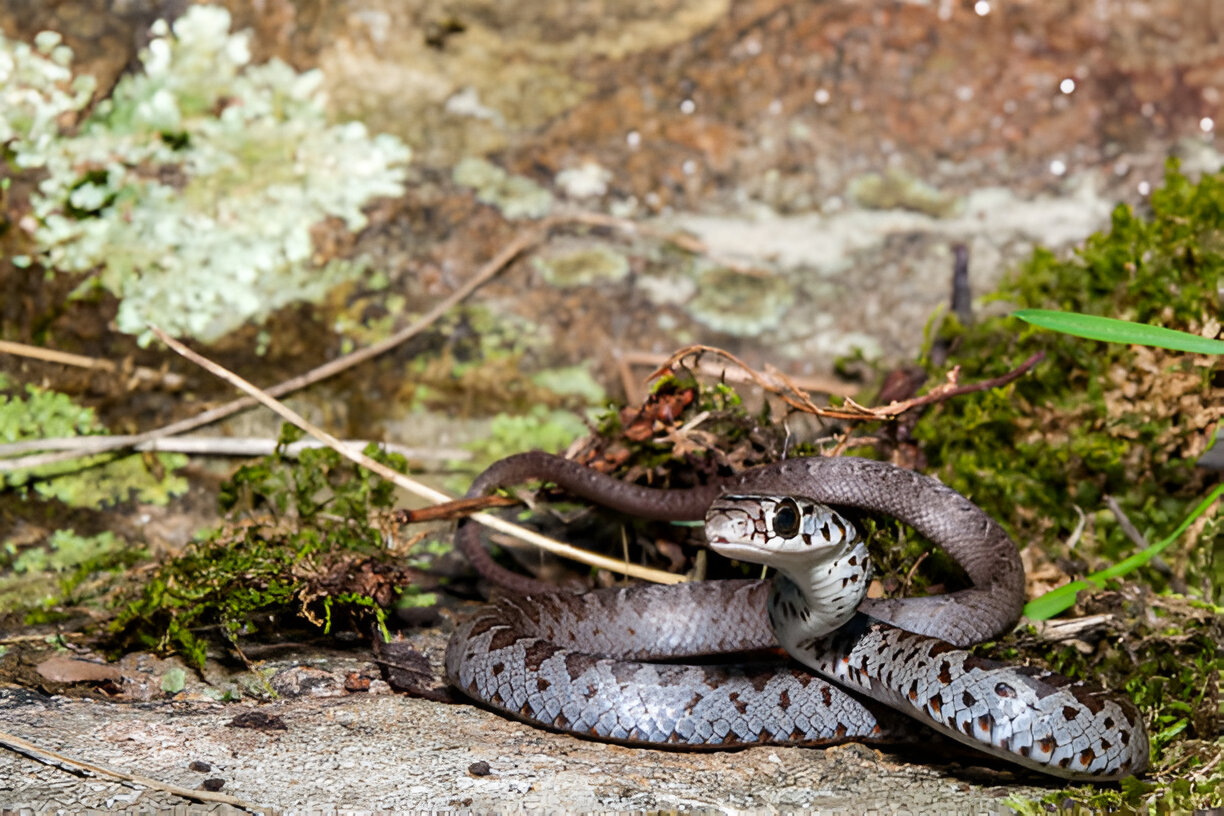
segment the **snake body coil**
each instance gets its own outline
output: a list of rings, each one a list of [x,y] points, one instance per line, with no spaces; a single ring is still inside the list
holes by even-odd
[[[866,600],[857,608],[833,588],[838,614],[806,601],[805,591],[787,577],[778,577],[773,590],[763,581],[735,581],[625,588],[572,595],[503,569],[488,557],[473,523],[461,524],[456,542],[483,575],[521,595],[499,600],[456,629],[446,653],[447,677],[466,694],[510,715],[548,727],[625,743],[723,747],[757,744],[827,744],[851,739],[886,741],[914,738],[915,722],[891,715],[890,706],[955,739],[1026,766],[1067,778],[1107,780],[1142,771],[1147,765],[1147,739],[1141,717],[1129,701],[1049,673],[982,661],[959,648],[1006,631],[1017,620],[1023,603],[1023,572],[1014,543],[996,523],[963,496],[929,477],[873,461],[848,458],[798,459],[748,470],[701,488],[659,490],[626,484],[559,457],[530,452],[502,460],[478,477],[469,496],[532,479],[549,480],[570,493],[639,517],[670,520],[706,519],[713,547],[721,535],[733,558],[746,557],[725,540],[727,512],[751,509],[772,497],[802,497],[804,517],[825,512],[826,539],[856,535],[825,503],[885,513],[904,521],[941,546],[963,566],[973,586],[948,595],[900,600]],[[778,642],[827,681],[792,666],[759,669],[654,663],[650,661],[770,648]],[[866,573],[852,580],[841,551],[836,580],[866,586]],[[822,616],[846,621],[830,635],[816,625]]]

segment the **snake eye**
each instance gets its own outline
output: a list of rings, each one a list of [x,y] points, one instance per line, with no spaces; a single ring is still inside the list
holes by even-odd
[[[792,537],[799,532],[800,522],[800,512],[798,507],[792,499],[787,498],[780,502],[773,515],[772,526],[775,534],[781,537],[788,538]]]

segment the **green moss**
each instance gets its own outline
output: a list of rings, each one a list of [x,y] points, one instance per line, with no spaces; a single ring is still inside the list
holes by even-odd
[[[564,451],[574,440],[586,432],[587,427],[580,417],[568,410],[552,410],[536,405],[523,414],[499,414],[492,419],[488,436],[467,446],[475,455],[474,466],[482,467],[513,453],[536,449],[554,452]]]
[[[10,542],[5,542],[0,553],[0,566],[9,568],[0,574],[0,614],[19,614],[30,624],[58,619],[60,608],[80,603],[86,583],[90,584],[88,595],[95,598],[111,588],[112,578],[142,557],[142,551],[108,531],[92,536],[78,535],[73,529],[61,529],[54,532],[45,542],[19,549]]]
[[[43,498],[53,498],[75,507],[98,507],[117,503],[133,497],[142,502],[165,505],[171,497],[187,492],[187,481],[174,472],[187,464],[187,457],[180,454],[131,455],[117,456],[108,454],[5,473],[2,482],[8,487],[27,487]],[[23,393],[0,380],[0,442],[13,442],[34,439],[102,434],[106,431],[97,420],[92,409],[78,406],[66,395],[27,385]]]
[[[1136,548],[1101,504],[1112,495],[1141,532],[1153,540],[1171,532],[1219,477],[1193,465],[1219,426],[1222,407],[1211,395],[1221,381],[1222,359],[1141,347],[1106,344],[1035,329],[1008,317],[995,317],[968,328],[948,316],[935,332],[952,350],[946,366],[927,365],[932,381],[942,381],[950,365],[959,365],[961,382],[1002,375],[1039,350],[1047,356],[1031,373],[1003,389],[963,396],[933,406],[913,428],[936,475],[983,506],[1023,543],[1035,545],[1083,575],[1129,556]],[[1062,258],[1040,248],[991,298],[1022,308],[1053,308],[1156,324],[1197,334],[1219,331],[1217,287],[1224,265],[1224,177],[1209,174],[1194,184],[1170,165],[1164,186],[1152,194],[1149,213],[1140,214],[1124,204],[1114,210],[1110,229],[1090,237],[1076,253]],[[1155,786],[1130,781],[1118,791],[1059,791],[1039,805],[1016,804],[1030,813],[1051,805],[1142,810],[1169,796],[1175,810],[1219,806],[1223,749],[1215,723],[1221,712],[1214,696],[1223,662],[1218,617],[1158,611],[1179,605],[1170,598],[1149,600],[1161,617],[1157,627],[1145,624],[1151,613],[1139,608],[1121,611],[1127,647],[1102,644],[1089,662],[1073,649],[1048,649],[1044,657],[1060,671],[1127,689],[1146,714],[1153,740]],[[1189,544],[1165,551],[1172,570],[1141,569],[1138,579],[1163,594],[1179,589],[1196,602],[1219,606],[1224,590],[1224,565],[1215,555],[1224,525],[1218,517],[1204,519]],[[1077,505],[1089,515],[1075,551],[1062,546],[1078,523]],[[1091,610],[1096,598],[1082,595],[1080,603]],[[1215,765],[1207,775],[1193,770]]]
[[[1146,598],[1140,603],[1121,600],[1121,596],[1106,596],[1088,611],[1107,611],[1116,618],[1115,628],[1125,636],[1115,644],[1104,641],[1090,653],[1023,635],[1017,640],[1018,654],[1035,655],[1065,674],[1083,677],[1130,677],[1124,688],[1147,715],[1154,764],[1144,780],[1129,778],[1116,789],[1081,786],[1050,793],[1035,801],[1012,799],[1008,803],[1020,813],[1179,813],[1210,810],[1224,805],[1224,777],[1217,768],[1224,751],[1224,740],[1219,737],[1219,671],[1224,660],[1219,644],[1224,638],[1224,610],[1186,602],[1179,598]]]
[[[942,381],[948,366],[957,364],[964,382],[1002,375],[1039,350],[1047,357],[1033,372],[1008,387],[945,401],[924,415],[914,430],[938,475],[1002,521],[1022,541],[1046,541],[1066,537],[1079,521],[1073,505],[1095,512],[1104,495],[1113,495],[1142,531],[1170,531],[1205,491],[1207,473],[1194,470],[1193,459],[1209,442],[1221,408],[1207,397],[1220,362],[1211,358],[1100,343],[1038,330],[1004,316],[964,328],[949,316],[937,331],[955,349],[947,367],[928,366],[933,380]],[[1208,176],[1195,186],[1171,168],[1164,188],[1153,193],[1151,218],[1139,217],[1127,205],[1115,209],[1111,231],[1091,236],[1075,255],[1061,259],[1041,249],[993,296],[1020,307],[1056,308],[1155,323],[1196,333],[1219,315],[1213,283],[1224,269],[1219,237],[1224,226],[1224,189],[1218,176]],[[1116,560],[1133,546],[1116,525],[1094,523],[1089,524],[1083,548],[1106,560]],[[1210,578],[1217,603],[1223,582],[1202,551],[1191,554],[1184,577],[1193,587]],[[1166,579],[1154,572],[1146,576],[1160,589]]]
[[[357,231],[367,223],[361,207],[375,197],[401,195],[409,149],[391,136],[369,137],[361,124],[329,125],[318,71],[299,73],[278,60],[251,66],[248,33],[229,34],[230,14],[219,6],[192,6],[171,27],[159,22],[141,59],[143,71],[123,75],[110,97],[86,112],[91,84],[72,76],[71,53],[49,34],[38,50],[0,38],[0,82],[22,103],[0,109],[0,134],[16,167],[45,173],[32,200],[37,259],[51,270],[88,275],[80,293],[101,285],[121,298],[116,324],[121,331],[147,336],[150,321],[173,333],[210,340],[294,300],[313,298],[364,271],[359,263],[315,263],[310,228],[330,217]],[[61,120],[84,114],[78,129],[60,131]]]
[[[339,611],[352,620],[383,627],[383,604],[392,602],[400,587],[409,583],[412,571],[397,565],[386,551],[378,514],[393,505],[393,485],[348,464],[332,450],[303,450],[296,461],[276,455],[239,469],[222,490],[220,501],[227,518],[221,526],[195,543],[183,554],[160,566],[134,596],[124,602],[110,628],[119,646],[177,650],[201,666],[208,650],[205,633],[218,633],[233,642],[242,634],[268,628],[276,632],[291,624],[330,630]],[[406,467],[402,457],[381,452],[371,445],[365,453],[401,471]],[[283,445],[295,441],[299,434],[287,428],[282,434]]]
[[[531,375],[532,382],[538,386],[560,396],[570,396],[578,398],[588,405],[603,404],[607,399],[604,388],[593,378],[587,365],[576,365],[542,370]]]

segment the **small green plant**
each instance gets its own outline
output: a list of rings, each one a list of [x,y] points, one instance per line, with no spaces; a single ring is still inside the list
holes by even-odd
[[[122,607],[110,627],[118,645],[179,651],[200,667],[205,661],[208,643],[204,633],[216,632],[236,646],[239,637],[271,625],[275,630],[290,624],[330,632],[340,612],[353,622],[368,621],[385,633],[384,610],[420,574],[396,564],[384,547],[384,514],[393,504],[393,485],[351,464],[329,449],[306,449],[295,461],[278,454],[240,468],[222,489],[220,503],[226,518],[222,525],[190,546],[186,552],[162,565]],[[406,465],[401,456],[381,452],[373,444],[364,451],[377,460],[401,471]],[[294,442],[301,434],[287,425],[281,436],[281,446]]]
[[[1013,316],[1039,327],[1079,337],[1106,342],[1146,345],[1177,351],[1202,354],[1224,354],[1224,341],[1201,337],[1171,329],[1092,315],[1040,309],[1025,309],[1014,312]],[[1027,604],[1023,613],[1031,619],[1042,620],[1052,617],[1073,605],[1078,592],[1101,587],[1106,580],[1123,576],[1148,563],[1167,548],[1224,493],[1224,485],[1218,487],[1185,519],[1171,535],[1135,554],[1105,569],[1057,588]]]
[[[1031,618],[1048,618],[1078,602],[1086,613],[1106,612],[1116,628],[1087,651],[1034,639],[1013,647],[1036,655],[1066,674],[1125,688],[1146,715],[1153,746],[1152,781],[1126,780],[1118,790],[1066,789],[1033,802],[1016,799],[1008,803],[1021,812],[1175,812],[1220,806],[1224,793],[1218,695],[1224,570],[1217,553],[1223,522],[1209,511],[1224,493],[1215,475],[1193,463],[1217,439],[1224,408],[1213,395],[1220,378],[1219,308],[1214,284],[1224,276],[1224,176],[1211,173],[1192,183],[1170,163],[1164,185],[1152,194],[1148,214],[1120,204],[1109,229],[1092,236],[1069,258],[1040,249],[990,299],[1008,301],[1029,325],[1018,332],[1009,314],[966,326],[947,316],[935,331],[952,348],[948,364],[928,367],[933,380],[957,364],[963,381],[1001,375],[1040,349],[1047,360],[1008,387],[941,403],[921,418],[913,432],[938,476],[982,505],[1040,559],[1043,553],[1080,579],[1036,599],[1025,610]],[[1152,544],[1139,552],[1103,502],[1110,495]],[[1124,575],[1138,581],[1117,592],[1081,593]],[[1088,517],[1074,547],[1063,544],[1077,527],[1079,507]],[[1169,561],[1164,570],[1149,569],[1159,552]],[[1189,529],[1196,537],[1182,548],[1172,546]]]
[[[1079,592],[1101,588],[1106,580],[1122,577],[1149,563],[1172,544],[1224,494],[1224,485],[1218,485],[1181,523],[1170,535],[1135,554],[1114,564],[1107,568],[1091,574],[1082,579],[1065,584],[1026,604],[1024,614],[1032,620],[1046,620],[1071,607],[1075,602]]]

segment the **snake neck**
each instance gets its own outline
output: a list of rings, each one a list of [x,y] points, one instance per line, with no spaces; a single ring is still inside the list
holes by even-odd
[[[769,621],[780,646],[791,653],[802,644],[831,633],[850,619],[865,596],[873,572],[865,544],[859,540],[849,551],[839,557],[821,560],[807,568],[784,567],[774,578],[768,605]]]

